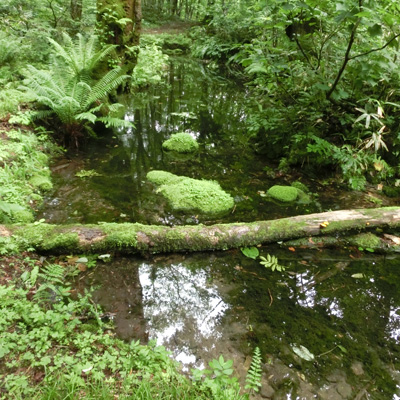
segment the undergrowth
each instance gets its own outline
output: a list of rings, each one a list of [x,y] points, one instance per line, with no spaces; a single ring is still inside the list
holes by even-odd
[[[143,346],[137,341],[125,342],[115,338],[112,324],[104,320],[102,311],[92,300],[91,290],[76,294],[69,281],[80,272],[75,266],[55,263],[43,264],[41,260],[27,256],[22,260],[5,266],[5,259],[0,260],[2,271],[0,279],[7,269],[23,272],[4,285],[0,285],[0,329],[2,333],[0,344],[0,399],[96,399],[197,399],[244,400],[249,398],[247,394],[240,394],[241,388],[236,378],[232,377],[232,360],[225,361],[222,357],[209,363],[211,370],[193,371],[193,381],[179,373],[179,364],[170,358],[169,353],[163,346],[157,346],[154,340]],[[260,354],[255,351],[255,357],[249,372],[248,388],[256,390],[260,378],[259,373]]]

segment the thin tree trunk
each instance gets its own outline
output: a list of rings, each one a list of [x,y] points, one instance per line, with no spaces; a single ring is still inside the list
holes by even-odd
[[[105,252],[136,253],[147,253],[221,250],[307,237],[337,234],[346,234],[379,228],[400,228],[400,207],[387,207],[384,208],[334,211],[266,221],[259,221],[251,223],[242,223],[220,224],[208,226],[199,225],[195,226],[150,226],[127,223],[122,224],[110,223],[101,223],[97,225],[61,225],[35,224],[0,226],[0,243],[7,243],[18,246],[22,250],[33,246],[39,252],[62,253]]]

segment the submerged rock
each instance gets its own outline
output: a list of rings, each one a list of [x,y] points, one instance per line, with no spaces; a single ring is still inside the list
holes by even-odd
[[[234,205],[234,201],[231,195],[224,191],[217,182],[213,181],[192,179],[187,177],[174,175],[165,171],[152,171],[147,174],[147,179],[151,182],[159,186],[158,190],[166,199],[173,211],[194,212],[198,212],[209,215],[217,215],[227,213]]]
[[[296,201],[302,204],[308,204],[311,202],[311,198],[309,194],[308,195],[309,190],[305,185],[300,182],[295,182],[288,186],[283,186],[277,185],[273,186],[269,189],[267,193],[274,199],[283,202],[292,202]]]
[[[184,132],[180,132],[172,135],[171,138],[162,143],[162,147],[164,151],[180,153],[181,154],[186,154],[190,153],[190,154],[194,153],[198,151],[199,146],[196,140],[189,134]]]

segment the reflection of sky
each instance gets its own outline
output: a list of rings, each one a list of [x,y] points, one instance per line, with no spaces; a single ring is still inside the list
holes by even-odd
[[[391,307],[390,309],[389,316],[389,320],[388,324],[389,332],[390,337],[394,339],[399,343],[400,341],[400,307],[395,308]]]
[[[142,264],[139,269],[140,282],[142,287],[144,316],[148,323],[149,338],[157,339],[158,344],[164,345],[168,348],[171,343],[176,350],[175,358],[184,363],[193,363],[196,359],[191,348],[204,347],[204,339],[211,339],[210,346],[214,346],[217,341],[222,339],[222,335],[219,329],[219,321],[228,307],[220,297],[216,286],[208,282],[208,273],[204,270],[192,271],[181,264],[174,264],[165,268],[160,268],[150,265]]]

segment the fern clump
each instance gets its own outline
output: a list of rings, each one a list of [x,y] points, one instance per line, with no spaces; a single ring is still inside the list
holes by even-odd
[[[55,116],[61,126],[64,136],[70,144],[78,146],[79,139],[83,137],[88,132],[94,135],[93,124],[98,121],[109,127],[126,126],[133,126],[130,122],[115,117],[122,105],[118,103],[110,104],[108,100],[108,95],[130,77],[119,67],[110,70],[98,79],[94,78],[95,69],[104,58],[112,51],[114,47],[99,48],[97,37],[93,36],[86,40],[82,35],[78,35],[77,40],[73,41],[68,35],[64,34],[64,47],[53,40],[49,39],[54,48],[53,60],[46,70],[40,70],[30,64],[25,71],[26,77],[24,89],[35,96],[35,100],[45,108],[37,112],[34,117],[41,119]]]

